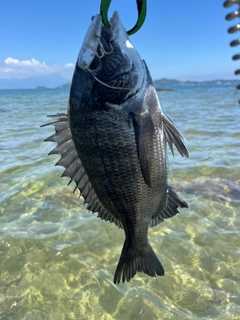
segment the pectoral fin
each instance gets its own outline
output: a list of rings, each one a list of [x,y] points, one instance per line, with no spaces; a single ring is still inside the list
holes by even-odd
[[[154,131],[153,125],[149,116],[148,115],[148,111],[146,111],[146,113],[141,115],[137,115],[132,113],[130,115],[132,116],[134,129],[135,133],[135,137],[138,155],[141,171],[146,184],[150,187],[151,185],[151,168],[153,144],[152,139],[151,140],[153,129]]]
[[[175,145],[180,154],[184,157],[189,157],[188,151],[183,141],[184,141],[184,137],[182,135],[175,126],[173,122],[163,114],[162,113],[163,127],[164,137],[170,148],[173,155],[174,155],[173,147],[173,143]]]

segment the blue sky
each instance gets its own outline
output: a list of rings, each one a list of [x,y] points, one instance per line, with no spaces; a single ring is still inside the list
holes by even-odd
[[[231,40],[236,39],[237,35],[228,35],[227,28],[240,22],[236,20],[228,22],[224,19],[227,13],[236,10],[236,6],[228,9],[223,8],[223,0],[147,0],[147,18],[142,28],[135,35],[130,36],[130,40],[141,56],[148,64],[153,80],[164,77],[185,80],[237,79],[233,71],[239,67],[239,63],[231,60],[232,55],[238,52],[239,48],[231,48],[229,44]],[[93,15],[99,12],[100,0],[61,0],[57,1],[45,0],[8,0],[0,2],[0,78],[23,78],[31,75],[58,72],[66,78],[71,79],[73,68],[85,34]],[[115,9],[120,13],[121,19],[127,30],[135,24],[137,17],[136,0],[112,0],[109,12],[110,17]]]

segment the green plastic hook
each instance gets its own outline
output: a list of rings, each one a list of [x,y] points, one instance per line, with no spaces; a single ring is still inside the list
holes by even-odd
[[[147,12],[146,5],[146,1],[148,0],[136,0],[137,4],[138,14],[138,19],[136,23],[133,28],[128,31],[127,30],[128,35],[131,35],[137,32],[142,26],[145,20],[146,16],[146,10]],[[108,19],[108,11],[111,1],[112,0],[102,0],[101,3],[100,8],[100,12],[102,16],[102,20],[105,27],[110,28],[110,25]]]

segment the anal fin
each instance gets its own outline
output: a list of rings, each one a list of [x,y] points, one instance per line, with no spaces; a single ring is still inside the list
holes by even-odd
[[[166,205],[164,209],[160,212],[152,216],[152,220],[150,226],[151,227],[153,227],[162,222],[166,219],[170,218],[179,213],[178,208],[188,208],[188,204],[182,199],[181,199],[173,189],[172,187],[168,186],[167,190],[167,194]]]

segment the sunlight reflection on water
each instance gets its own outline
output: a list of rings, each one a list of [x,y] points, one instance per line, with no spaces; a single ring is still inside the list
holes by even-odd
[[[240,319],[240,218],[239,214],[240,196],[239,183],[240,179],[239,160],[235,152],[239,146],[239,125],[232,114],[239,115],[234,95],[226,95],[227,88],[211,88],[207,95],[206,88],[191,89],[191,96],[188,90],[161,93],[160,97],[163,102],[163,109],[187,138],[190,156],[189,160],[169,156],[169,182],[190,206],[190,210],[183,210],[175,217],[149,230],[150,241],[165,269],[167,275],[153,279],[139,272],[128,284],[113,285],[113,276],[120,254],[124,238],[123,232],[114,225],[100,220],[87,211],[78,195],[72,193],[73,186],[66,187],[67,179],[59,179],[63,169],[53,167],[58,157],[46,157],[52,146],[41,141],[52,133],[52,128],[39,129],[39,126],[47,121],[44,115],[66,111],[68,93],[67,89],[47,90],[43,93],[32,90],[22,91],[1,91],[1,111],[4,119],[0,137],[1,161],[0,198],[0,282],[0,319],[11,319],[150,319]],[[186,109],[183,115],[179,110],[179,104]],[[211,101],[210,115],[206,115]]]

